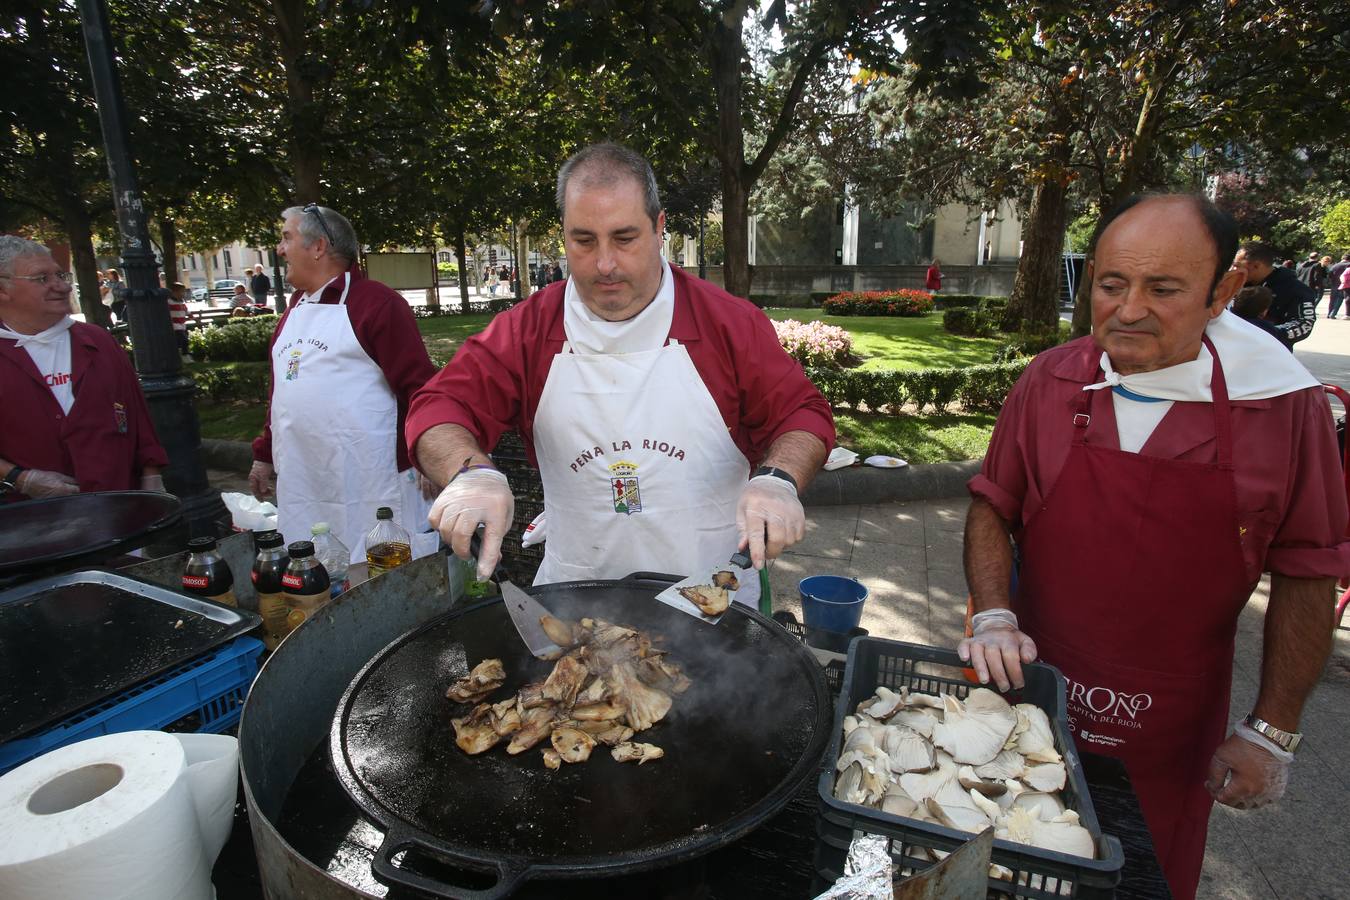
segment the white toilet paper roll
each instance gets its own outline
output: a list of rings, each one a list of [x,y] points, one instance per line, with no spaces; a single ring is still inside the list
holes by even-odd
[[[51,900],[92,897],[120,900],[209,900],[214,895],[209,872],[228,831],[236,791],[237,743],[234,738],[212,735],[176,735],[144,731],[103,736],[53,751],[0,777],[0,896],[9,900]]]

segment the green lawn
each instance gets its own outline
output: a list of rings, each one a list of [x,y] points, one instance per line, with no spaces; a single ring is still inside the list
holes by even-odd
[[[996,416],[988,413],[927,415],[923,416],[893,416],[853,413],[836,410],[834,414],[838,436],[837,443],[856,452],[863,458],[876,454],[897,456],[913,464],[931,463],[982,458],[986,452]]]
[[[854,352],[865,360],[862,368],[866,370],[887,369],[906,371],[928,368],[960,367],[991,362],[994,353],[1006,340],[953,335],[943,330],[941,313],[933,313],[923,317],[880,317],[823,315],[813,309],[766,309],[766,315],[775,320],[819,321],[844,328],[853,338]]]
[[[468,337],[484,329],[493,317],[493,313],[484,312],[461,315],[443,316],[419,319],[417,323],[430,356],[438,366],[442,366],[449,361],[460,344]]]
[[[988,363],[1000,340],[956,336],[943,332],[939,313],[922,318],[817,316],[814,310],[766,309],[772,319],[816,320],[842,326],[853,335],[855,352],[866,359],[863,368],[907,370]],[[995,417],[988,413],[886,416],[835,411],[840,444],[864,456],[876,454],[896,455],[914,464],[981,458],[986,452]],[[261,430],[266,408],[258,403],[198,401],[202,437],[230,440],[251,440]],[[491,312],[418,319],[418,325],[433,361],[443,366],[467,337],[483,329],[492,318]],[[219,365],[240,365],[200,363],[188,367],[189,371]]]

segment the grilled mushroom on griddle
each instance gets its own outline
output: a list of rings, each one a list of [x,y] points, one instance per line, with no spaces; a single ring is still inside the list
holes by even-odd
[[[664,754],[662,748],[649,743],[625,742],[614,747],[611,751],[611,755],[617,762],[637,762],[640,766],[647,761],[661,758]]]
[[[710,585],[699,585],[679,588],[679,594],[695,605],[704,615],[715,616],[725,612],[728,607],[730,599],[728,592],[725,587]]]
[[[506,675],[501,659],[484,659],[465,676],[456,681],[446,692],[447,697],[460,703],[476,703],[500,687],[504,683]]]
[[[551,745],[542,752],[545,766],[558,769],[562,762],[585,762],[596,744],[624,748],[623,761],[642,761],[659,758],[663,752],[652,744],[629,744],[629,739],[665,718],[673,704],[672,694],[683,693],[691,684],[678,665],[666,658],[666,651],[655,648],[653,638],[634,629],[601,620],[583,619],[577,624],[546,616],[541,622],[553,639],[562,645],[561,656],[545,681],[524,685],[515,696],[494,704],[480,704],[467,716],[453,720],[459,746],[468,753],[481,753],[509,736],[508,753],[517,755],[550,737]],[[471,696],[470,691],[493,690],[506,678],[499,660],[485,660],[448,692],[448,697]]]

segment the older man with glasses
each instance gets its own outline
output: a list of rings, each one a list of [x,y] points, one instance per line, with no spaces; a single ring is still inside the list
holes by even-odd
[[[0,234],[0,480],[0,502],[60,496],[86,491],[142,489],[163,490],[161,471],[169,461],[157,439],[139,383],[125,353],[104,329],[72,320],[70,273],[62,270],[45,246],[18,236]]]
[[[425,523],[429,504],[416,470],[412,468],[402,436],[409,398],[435,373],[407,301],[389,287],[367,278],[357,264],[358,241],[350,222],[335,210],[311,204],[285,209],[277,251],[286,261],[289,281],[297,288],[276,328],[271,342],[272,382],[267,422],[253,445],[254,460],[249,482],[258,499],[270,495],[275,477],[280,532],[290,541],[308,539],[312,525],[324,521],[351,551],[353,561],[364,560],[362,541],[380,506],[391,507],[396,521],[414,534],[414,556],[435,550],[439,537]]]

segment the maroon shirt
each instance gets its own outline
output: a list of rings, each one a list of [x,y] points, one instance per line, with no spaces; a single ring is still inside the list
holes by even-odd
[[[437,371],[429,357],[409,305],[403,297],[382,283],[370,279],[355,265],[346,302],[349,318],[357,340],[365,352],[379,367],[396,399],[397,406],[396,443],[398,470],[403,471],[410,467],[409,457],[403,442],[397,436],[402,435],[411,397]],[[272,435],[270,425],[270,408],[273,380],[269,385],[269,406],[262,434],[252,442],[254,460],[272,463]],[[324,288],[317,303],[334,304],[340,301],[345,279],[339,277]],[[269,366],[272,358],[271,351],[291,311],[299,302],[304,293],[297,291],[291,298],[269,342]],[[333,397],[333,409],[315,411],[316,415],[345,415],[342,397]],[[388,423],[371,423],[385,428]]]
[[[715,402],[734,442],[752,464],[760,462],[775,438],[789,431],[805,431],[818,436],[828,449],[834,445],[835,428],[828,404],[794,360],[781,347],[769,319],[752,304],[673,267],[675,299],[669,336],[685,346],[697,371]],[[413,448],[423,432],[436,425],[449,423],[464,426],[487,452],[494,447],[503,432],[516,428],[523,436],[530,461],[537,465],[533,442],[533,422],[551,364],[564,343],[563,306],[565,280],[550,285],[494,319],[486,330],[467,339],[451,362],[414,397],[406,429],[408,446]]]
[[[27,352],[11,339],[0,339],[0,456],[21,467],[59,472],[77,478],[81,491],[135,490],[146,466],[165,467],[169,458],[158,441],[136,373],[125,352],[104,329],[77,321],[70,329],[72,382],[75,402],[66,415]],[[21,495],[9,494],[9,500],[28,499]]]
[[[1309,388],[1278,397],[1231,402],[1237,501],[1242,549],[1249,580],[1256,582],[1263,570],[1301,578],[1340,577],[1350,570],[1350,542],[1345,540],[1348,519],[1346,489],[1328,401],[1321,388]],[[1090,335],[1039,354],[1018,381],[1000,413],[981,473],[968,483],[971,494],[987,500],[1018,534],[1037,515],[1064,465],[1073,437],[1073,419],[1082,386],[1099,381],[1100,348]],[[1204,463],[1216,462],[1213,412],[1210,403],[1175,402],[1141,449],[1142,455]],[[1113,402],[1097,402],[1084,440],[1087,444],[1119,449]],[[1105,558],[1112,553],[1111,522],[1100,522],[1101,552]]]

